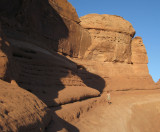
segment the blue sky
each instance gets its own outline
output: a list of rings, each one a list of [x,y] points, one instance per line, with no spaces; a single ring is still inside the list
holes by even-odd
[[[148,54],[149,60],[149,65],[148,63],[149,71],[149,72],[152,76],[155,82],[156,81],[160,78],[160,0],[132,0],[134,1],[128,0],[67,0],[76,8],[77,14],[78,12],[79,17],[92,13],[105,14],[118,15],[129,21],[133,26],[136,31],[136,35],[134,36],[141,36],[145,45]]]

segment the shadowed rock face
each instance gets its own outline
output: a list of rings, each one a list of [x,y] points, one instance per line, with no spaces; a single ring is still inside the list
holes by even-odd
[[[47,126],[51,119],[51,113],[47,106],[34,95],[23,89],[19,87],[12,85],[1,80],[0,81],[0,106],[0,131],[4,131],[6,132],[13,131],[26,132],[30,131],[31,132],[40,131],[44,131],[45,127]]]
[[[2,22],[2,27],[10,42],[12,46],[13,64],[11,68],[12,72],[12,79],[20,86],[35,94],[47,104],[47,105],[52,106],[58,105],[100,95],[100,93],[105,86],[105,82],[102,78],[91,73],[85,70],[79,70],[77,64],[71,61],[67,58],[60,55],[70,56],[74,58],[83,58],[86,51],[91,43],[90,36],[87,30],[83,29],[79,24],[79,18],[73,6],[66,0],[57,1],[37,0],[31,1],[33,0],[22,0],[13,2],[9,1],[8,0],[9,4],[14,4],[11,8],[0,6],[2,16],[0,18]],[[96,78],[101,85],[101,86],[91,82]],[[72,90],[73,94],[72,95],[67,92]],[[4,0],[2,5],[7,4]],[[7,14],[13,12],[9,15]],[[63,92],[59,91],[63,90]]]
[[[91,39],[89,34],[87,30],[83,29],[79,24],[79,19],[77,14],[74,8],[65,0],[61,1],[33,0],[35,1],[29,0],[4,1],[2,5],[0,5],[0,20],[2,24],[2,28],[7,38],[11,45],[12,49],[12,60],[13,62],[10,68],[12,75],[12,79],[11,83],[19,86],[25,89],[34,94],[50,107],[57,106],[77,101],[99,96],[105,86],[105,82],[104,79],[97,75],[89,72],[82,66],[78,65],[74,62],[69,59],[69,56],[73,58],[83,58],[84,55],[91,43]],[[53,112],[54,117],[58,118],[56,114]],[[15,129],[19,129],[20,123],[18,125]],[[5,6],[8,3],[12,7]],[[24,124],[25,127],[28,128],[27,124]],[[34,122],[31,122],[31,125],[34,125]],[[28,118],[27,114],[24,118]],[[35,114],[38,114],[37,110]],[[29,119],[32,120],[31,116]],[[17,97],[20,95],[18,93]],[[4,5],[5,7],[1,6]]]
[[[3,34],[1,27],[1,24],[0,27],[0,79],[7,80],[5,81],[10,81],[11,78],[10,73],[9,67],[9,63],[11,63],[11,48],[10,44],[6,41],[6,39]]]
[[[102,92],[103,88],[105,87],[105,83],[103,79],[97,75],[89,72],[82,67],[84,66],[78,66],[78,65],[67,58],[56,53],[52,54],[46,50],[38,47],[30,43],[25,42],[11,39],[8,40],[12,43],[13,51],[13,60],[15,63],[14,75],[13,76],[14,79],[20,87],[24,88],[38,96],[41,99],[49,106],[55,106],[72,102],[91,97],[99,96],[100,92]]]
[[[13,1],[9,0],[2,0],[0,3],[0,21],[2,26],[2,30],[7,38],[5,40],[0,27],[0,79],[6,80],[7,72],[11,70],[11,84],[6,84],[5,82],[1,82],[0,103],[0,131],[43,131],[48,124],[51,118],[46,106],[37,98],[31,94],[12,84],[18,85],[27,90],[35,94],[49,106],[55,106],[88,98],[101,95],[98,89],[91,88],[85,85],[92,86],[94,84],[84,84],[81,78],[82,74],[78,76],[77,64],[76,64],[60,54],[67,56],[77,57],[82,58],[90,43],[90,37],[88,31],[84,30],[78,23],[79,19],[77,14],[73,7],[66,1],[30,0],[17,0]],[[83,71],[91,77],[90,82],[92,81],[92,76],[95,76],[105,83],[103,79],[86,71]],[[8,62],[10,62],[13,61],[12,65],[8,69]],[[10,56],[13,56],[11,61],[9,60]],[[11,55],[8,53],[11,49]],[[9,43],[5,41],[9,39]],[[10,42],[11,47],[8,46]],[[58,118],[56,114],[52,113]],[[59,51],[59,54],[55,53]]]
[[[58,107],[55,109],[63,109],[62,105],[86,99],[100,96],[101,93],[109,89],[114,90],[145,89],[154,88],[154,82],[149,74],[147,65],[148,60],[145,48],[141,38],[137,37],[133,39],[135,31],[130,23],[119,16],[91,14],[83,17],[79,20],[78,16],[74,8],[67,0],[13,0],[2,0],[0,3],[0,20],[2,27],[2,29],[7,39],[5,39],[0,27],[0,79],[8,80],[4,78],[9,77],[11,72],[11,84],[19,85],[17,86],[7,84],[1,81],[0,83],[7,86],[7,91],[6,93],[2,86],[2,102],[6,99],[15,98],[13,101],[13,109],[23,104],[20,113],[24,110],[27,114],[22,117],[15,116],[13,120],[19,120],[24,119],[24,124],[20,122],[11,126],[6,126],[0,119],[0,129],[3,129],[16,131],[20,129],[30,131],[30,126],[39,125],[31,130],[36,131],[43,130],[46,125],[44,121],[49,122],[50,116],[48,110],[42,110],[47,108],[39,99],[40,99],[50,107]],[[66,116],[69,120],[71,117],[67,115],[64,109],[65,117],[60,119],[54,111],[53,114],[53,119],[57,119],[70,126],[72,130],[79,131],[75,127],[63,120]],[[75,118],[77,111],[84,111],[78,103],[73,103],[74,109],[73,119]],[[96,99],[87,103],[90,109],[97,100]],[[35,97],[18,87],[19,86],[36,95],[38,98]],[[1,107],[4,105],[0,102],[0,108],[3,108],[3,112],[0,116],[5,114],[5,108]],[[11,105],[9,101],[6,104],[8,110]],[[62,128],[60,124],[60,128],[55,126],[56,132]],[[30,116],[35,110],[34,119]],[[10,90],[13,87],[13,95],[11,95]],[[12,62],[10,66],[8,66],[8,62]],[[88,107],[84,109],[88,112]],[[7,115],[5,122],[9,118]],[[7,96],[3,95],[8,92]],[[25,105],[31,109],[26,108],[24,105]],[[19,115],[15,111],[15,115]]]
[[[78,15],[74,7],[66,0],[49,0],[49,2],[52,6],[58,13],[60,16],[70,20],[74,21],[78,23],[80,22]]]
[[[7,36],[13,38],[19,39],[24,41],[33,42],[40,47],[44,48],[50,51],[50,52],[57,51],[62,53],[66,55],[69,55],[73,57],[83,57],[84,54],[90,44],[90,37],[88,32],[86,31],[78,24],[79,20],[78,16],[75,10],[67,0],[56,1],[56,0],[52,1],[44,0],[33,0],[35,1],[29,0],[28,1],[22,0],[12,1],[8,0],[8,3],[12,5],[10,9],[8,5],[3,7],[7,2],[3,0],[3,3],[0,7],[1,20],[2,22],[3,28]]]

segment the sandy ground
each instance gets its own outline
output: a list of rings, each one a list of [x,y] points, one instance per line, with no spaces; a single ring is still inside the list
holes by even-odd
[[[83,114],[79,119],[70,123],[74,126],[81,132],[160,132],[160,124],[159,126],[160,120],[160,90],[143,90],[145,91],[139,90],[138,91],[134,90],[136,91],[131,91],[115,92],[111,93],[112,100],[112,104],[110,105],[106,104],[102,104],[95,108],[94,108],[87,113]],[[104,96],[106,96],[105,93]]]

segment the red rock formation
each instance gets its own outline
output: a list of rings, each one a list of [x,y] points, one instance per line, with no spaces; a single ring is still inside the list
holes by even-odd
[[[160,78],[158,82],[157,80],[156,87],[159,88],[160,88]]]
[[[10,74],[9,67],[9,63],[8,59],[12,59],[10,58],[11,56],[11,51],[10,47],[11,49],[10,45],[6,40],[1,29],[1,24],[0,27],[0,79],[7,80],[5,81],[10,81]]]
[[[135,31],[130,23],[122,18],[122,17],[111,15],[102,15],[94,14],[90,14],[80,18],[82,27],[86,28],[90,32],[92,40],[92,44],[88,50],[88,51],[85,56],[85,58],[89,58],[87,59],[92,60],[107,62],[125,62],[130,63],[131,45],[130,44],[131,40],[135,33]]]
[[[131,58],[131,62],[134,64],[148,64],[148,58],[146,50],[141,37],[136,37],[132,40],[131,47],[131,52],[132,50],[131,54],[132,52]]]
[[[57,51],[67,55],[69,55],[73,57],[82,57],[89,46],[90,44],[90,38],[89,33],[85,30],[78,24],[79,20],[78,16],[75,10],[70,3],[65,0],[57,1],[59,0],[53,0],[55,1],[49,0],[39,0],[33,0],[35,1],[27,0],[29,1],[22,0],[21,2],[15,1],[11,2],[10,0],[9,4],[12,8],[7,7],[3,9],[0,5],[0,8],[2,8],[2,14],[1,19],[3,26],[3,28],[7,36],[12,38],[29,42],[31,42],[36,45],[37,45],[42,48],[44,48],[50,51],[50,52]],[[7,2],[3,1],[3,2],[2,6],[6,4]],[[9,13],[11,15],[6,15]]]
[[[11,68],[12,78],[11,85],[1,82],[1,85],[5,85],[7,92],[2,87],[2,93],[0,93],[0,99],[5,100],[12,98],[14,102],[7,102],[6,108],[1,107],[4,104],[0,102],[0,109],[3,108],[3,114],[10,108],[15,109],[15,107],[19,107],[20,109],[14,112],[15,116],[11,119],[18,120],[17,124],[9,124],[5,125],[9,116],[5,116],[5,123],[0,120],[0,129],[4,129],[8,131],[17,131],[22,128],[25,131],[38,131],[46,126],[50,117],[47,110],[43,110],[48,108],[38,99],[31,94],[18,87],[19,86],[34,94],[50,107],[61,106],[55,108],[60,110],[52,113],[54,118],[64,122],[65,117],[70,122],[70,117],[74,119],[77,118],[82,111],[88,111],[92,106],[98,102],[98,99],[87,100],[86,103],[81,102],[72,104],[70,109],[64,104],[66,104],[94,97],[98,97],[103,92],[109,89],[114,90],[143,89],[153,88],[154,82],[149,74],[147,65],[148,60],[145,48],[142,42],[141,38],[137,37],[133,39],[135,31],[130,23],[119,16],[91,14],[83,17],[79,20],[78,16],[74,8],[67,0],[22,0],[18,1],[2,0],[0,3],[0,20],[2,24],[2,28],[13,49],[10,48],[5,40],[3,35],[0,35],[0,78],[8,77],[7,73]],[[13,56],[9,62],[14,61],[8,70],[8,57]],[[75,111],[71,114],[68,114],[73,107]],[[34,110],[34,115],[34,119],[30,116]],[[33,129],[29,127],[34,125],[37,124]],[[24,117],[22,112],[28,113]],[[12,55],[9,54],[11,49]],[[3,94],[7,93],[7,97]]]
[[[35,96],[34,95],[19,87],[14,86],[10,84],[0,80],[0,131],[6,131],[4,132],[15,131],[31,132],[40,131],[44,131],[45,127],[47,126],[51,119],[51,113],[47,106]]]
[[[90,36],[87,30],[83,29],[79,24],[79,19],[77,14],[75,10],[70,3],[65,0],[57,1],[49,1],[45,0],[37,1],[38,0],[33,1],[29,0],[29,1],[22,0],[20,4],[18,1],[14,2],[10,2],[13,4],[12,8],[7,8],[2,9],[3,14],[1,18],[3,30],[4,30],[12,47],[13,60],[14,64],[11,68],[13,72],[12,73],[12,84],[15,84],[37,95],[41,99],[49,106],[59,105],[83,99],[91,97],[99,96],[104,86],[104,80],[100,77],[89,72],[84,69],[86,68],[81,68],[75,63],[64,57],[59,54],[68,55],[74,57],[84,58],[83,57],[90,44]],[[3,2],[4,6],[6,3],[4,0]],[[97,82],[101,83],[100,87]],[[11,13],[11,16],[6,14]],[[93,83],[91,82],[96,79]],[[59,53],[57,55],[56,51]]]
[[[83,63],[79,61],[77,63],[82,63],[89,69],[89,71],[99,75],[106,80],[107,89],[117,90],[140,89],[150,89],[155,87],[154,82],[152,78],[149,74],[147,63],[148,63],[148,59],[145,47],[140,37],[135,37],[132,41],[135,31],[130,23],[121,17],[113,15],[105,15],[91,14],[80,18],[81,22],[81,25],[89,31],[91,35],[92,43],[85,55],[85,57],[88,61]]]
[[[52,54],[46,50],[38,47],[30,43],[23,42],[23,41],[14,40],[9,39],[11,43],[12,41],[13,53],[13,59],[15,63],[15,67],[17,67],[14,72],[17,74],[15,75],[14,73],[13,77],[14,79],[20,87],[24,88],[38,96],[41,99],[49,106],[55,106],[68,103],[71,102],[91,97],[99,96],[100,92],[98,90],[104,87],[102,86],[96,86],[98,81],[103,85],[105,82],[98,76],[94,74],[88,72],[84,70],[78,69],[78,68],[77,64],[62,56],[56,53]],[[97,80],[93,83],[91,82],[95,80],[96,79]],[[98,87],[99,89],[95,89]]]
[[[66,0],[49,0],[49,2],[52,6],[58,13],[60,16],[61,14],[61,17],[74,21],[78,23],[80,22],[78,15],[74,7]]]

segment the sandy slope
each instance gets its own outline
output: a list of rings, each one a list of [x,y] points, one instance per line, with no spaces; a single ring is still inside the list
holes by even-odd
[[[81,132],[160,132],[160,124],[159,126],[160,118],[160,90],[148,90],[146,91],[130,91],[116,92],[112,93],[112,102],[114,102],[110,105],[106,104],[102,104],[97,107],[93,109],[89,112],[83,115],[82,115],[80,119],[71,123],[74,126]]]

